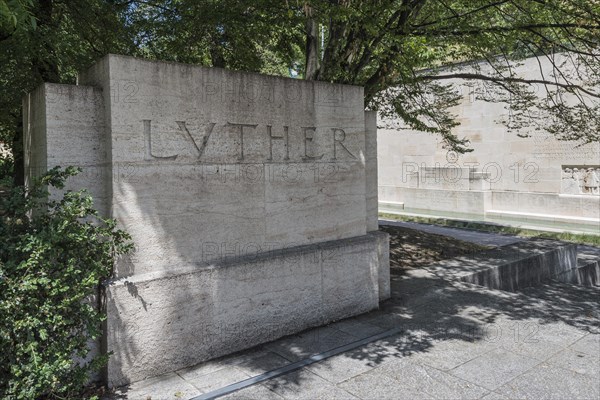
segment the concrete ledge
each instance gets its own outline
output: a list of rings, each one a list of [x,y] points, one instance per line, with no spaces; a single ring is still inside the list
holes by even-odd
[[[556,231],[570,231],[576,233],[587,233],[600,234],[600,196],[584,195],[566,195],[555,193],[525,192],[490,190],[469,190],[427,189],[386,185],[379,185],[380,211],[412,216],[439,217],[467,220],[493,222],[528,229],[538,229]],[[403,204],[402,208],[394,207],[393,204]]]
[[[542,214],[522,212],[503,211],[499,210],[489,210],[485,212],[485,217],[489,219],[495,218],[500,219],[505,218],[520,221],[524,223],[531,222],[542,222],[559,223],[575,225],[588,225],[591,227],[595,227],[600,231],[600,219],[596,218],[592,218],[569,216],[565,216],[546,214]]]
[[[493,193],[492,203],[485,210],[506,211],[511,212],[516,210],[526,213],[568,217],[600,219],[600,196],[588,195],[568,195],[556,193],[527,192],[499,191],[495,190]]]
[[[434,189],[430,188],[398,187],[394,187],[379,185],[379,203],[403,203],[405,209],[424,210],[431,212],[444,212],[470,214],[479,214],[483,215],[484,211],[491,206],[491,191],[487,190]]]
[[[563,221],[550,221],[542,219],[529,219],[525,222],[517,217],[511,218],[507,216],[492,217],[481,214],[468,214],[456,212],[437,211],[409,208],[405,207],[405,209],[396,211],[379,209],[383,212],[410,217],[433,218],[441,218],[451,220],[469,222],[485,223],[493,225],[501,225],[515,227],[524,229],[539,230],[553,232],[567,232],[589,234],[587,233],[599,234],[600,222],[596,224],[569,224]]]
[[[517,243],[474,254],[470,256],[464,256],[434,264],[426,269],[445,279],[462,281],[501,290],[513,291],[538,284],[577,268],[577,245],[557,241],[536,239]]]
[[[383,295],[389,292],[389,263],[387,269],[387,277],[378,275],[385,274],[385,259],[379,259],[386,251],[387,235],[375,232],[363,236],[230,259],[208,265],[191,266],[180,270],[140,275],[111,282],[106,287],[107,312],[106,333],[106,350],[113,353],[107,367],[108,382],[110,386],[118,386],[189,366],[282,337],[309,328],[376,309],[379,303],[380,281],[387,279],[387,288],[382,287]]]
[[[386,202],[380,201],[379,204],[379,211],[382,212],[391,212],[400,211],[404,210],[404,203],[400,202],[384,201]]]
[[[403,210],[380,209],[380,212],[383,212],[410,217],[435,218],[442,218],[455,220],[470,221],[483,221],[485,217],[481,214],[472,214],[456,212],[438,211],[433,211],[424,209],[412,208],[405,206]]]
[[[574,284],[582,286],[600,286],[600,263],[598,260],[586,261],[578,260],[579,262],[577,268],[567,271],[555,277],[555,279],[561,282]]]

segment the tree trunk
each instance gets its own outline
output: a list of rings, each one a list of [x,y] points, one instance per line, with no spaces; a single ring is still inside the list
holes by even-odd
[[[307,15],[306,26],[305,66],[305,79],[310,80],[315,80],[318,74],[320,66],[319,57],[319,36],[318,25],[312,17],[312,11],[308,5],[304,7]]]
[[[223,48],[225,41],[224,32],[215,32],[211,37],[210,51],[211,62],[213,67],[224,68],[226,67],[226,61],[224,55]]]
[[[23,112],[21,107],[17,117],[16,125],[13,136],[11,145],[14,162],[13,173],[13,181],[14,185],[19,186],[24,186],[24,164],[23,131]]]
[[[54,50],[49,38],[44,35],[45,28],[50,26],[48,32],[59,28],[53,25],[53,0],[39,0],[37,9],[34,13],[37,21],[37,28],[34,34],[40,42],[41,54],[35,54],[32,61],[34,71],[38,73],[43,82],[60,83],[60,75],[57,63],[54,56]],[[38,37],[41,33],[42,37]]]
[[[40,0],[37,7],[33,12],[37,22],[37,26],[36,30],[32,32],[33,40],[38,41],[40,47],[38,51],[33,54],[31,60],[31,69],[40,81],[39,83],[47,82],[54,83],[60,83],[60,74],[57,62],[54,56],[54,50],[50,38],[45,35],[46,29],[49,25],[51,29],[57,29],[53,26],[53,0]],[[24,174],[23,135],[24,131],[23,126],[23,114],[21,108],[15,120],[15,127],[11,147],[14,160],[13,183],[20,186],[24,185]]]

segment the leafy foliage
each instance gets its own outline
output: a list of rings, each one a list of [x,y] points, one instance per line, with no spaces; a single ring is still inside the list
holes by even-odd
[[[76,397],[88,380],[91,372],[99,369],[108,357],[104,355],[85,361],[89,351],[88,344],[100,336],[103,316],[97,303],[100,298],[98,291],[100,280],[111,276],[113,263],[116,257],[130,249],[129,236],[115,227],[115,221],[99,218],[93,208],[92,199],[83,192],[66,192],[60,200],[47,200],[48,193],[44,185],[61,189],[68,177],[77,173],[77,169],[70,167],[64,170],[56,168],[50,171],[27,194],[19,187],[0,205],[3,214],[0,219],[0,326],[0,397],[10,399],[30,399],[45,396],[53,398]]]
[[[0,189],[4,186],[10,186],[11,182],[10,179],[14,166],[14,160],[12,156],[8,150],[4,148],[3,144],[0,142]]]
[[[600,81],[598,41],[600,30],[600,3],[583,0],[434,0],[328,1],[310,1],[312,12],[309,16],[325,27],[325,45],[314,78],[365,86],[365,103],[367,107],[384,111],[384,115],[399,117],[410,128],[440,134],[449,148],[462,152],[468,150],[468,142],[454,136],[452,128],[458,124],[449,110],[455,104],[461,93],[456,81],[485,84],[488,89],[481,99],[506,103],[511,118],[505,122],[509,128],[527,136],[528,129],[542,129],[563,140],[578,140],[583,143],[598,141],[600,124],[600,93],[597,88]],[[540,68],[524,77],[517,74],[517,65],[527,57],[537,57]]]
[[[152,2],[133,1],[131,27],[136,32],[137,46],[146,56],[213,66],[286,75],[289,68],[297,69],[304,78],[365,86],[365,107],[380,111],[385,117],[402,121],[404,127],[441,135],[447,147],[460,152],[469,151],[469,142],[454,135],[453,128],[458,125],[451,111],[461,97],[459,84],[485,84],[487,89],[480,99],[506,103],[510,116],[505,125],[526,137],[530,129],[544,130],[563,140],[578,140],[586,144],[600,139],[600,93],[596,89],[600,83],[598,40],[600,32],[600,3],[586,0],[356,0],[321,0],[291,1],[257,0],[250,3],[231,0],[211,0],[199,2],[191,0],[157,0]],[[539,70],[525,78],[516,73],[519,62],[528,57],[538,57]],[[303,68],[295,67],[300,59]]]
[[[111,1],[95,0],[0,0],[0,142],[9,144],[15,159],[15,166],[22,166],[22,97],[44,82],[61,83],[75,83],[76,73],[84,69],[96,60],[109,52],[129,54],[133,52],[133,43],[125,26],[123,11],[128,7]],[[16,181],[22,184],[22,177]],[[16,172],[21,172],[18,167]]]
[[[304,39],[304,33],[301,24],[304,18],[285,3],[277,0],[262,0],[250,2],[241,2],[237,0],[170,0],[154,2],[135,1],[127,12],[129,27],[134,34],[139,54],[151,58],[189,63],[240,70],[284,75],[288,75],[288,69],[302,59],[301,44]]]
[[[32,0],[0,0],[0,26],[3,31],[18,30],[28,23],[34,28],[36,24],[35,18],[30,14],[29,10],[33,2]]]

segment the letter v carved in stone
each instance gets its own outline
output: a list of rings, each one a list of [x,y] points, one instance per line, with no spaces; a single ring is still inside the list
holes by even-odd
[[[209,123],[204,136],[203,137],[202,142],[199,147],[198,145],[189,131],[186,125],[186,121],[176,121],[181,131],[185,132],[187,136],[191,141],[197,153],[197,159],[199,160],[203,154],[216,123]]]

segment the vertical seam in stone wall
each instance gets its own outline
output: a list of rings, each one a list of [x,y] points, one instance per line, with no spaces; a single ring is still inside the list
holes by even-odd
[[[321,283],[321,307],[320,311],[319,322],[321,325],[325,323],[325,314],[324,310],[325,304],[324,283],[323,252],[323,247],[319,245],[319,250],[318,252],[319,258],[318,260],[320,269]]]
[[[110,169],[108,176],[111,178],[105,183],[106,192],[107,190],[106,196],[109,200],[111,204],[107,208],[108,217],[113,218],[114,216],[114,200],[113,196],[114,190],[114,170],[113,159],[112,136],[112,102],[110,86],[111,82],[111,54],[106,55],[106,74],[101,78],[105,81],[102,84],[102,95],[103,99],[105,128],[104,129],[104,141],[106,156],[107,169]],[[108,95],[108,99],[104,97]],[[116,179],[120,179],[118,175]],[[117,175],[119,172],[117,169]]]

